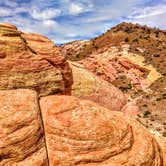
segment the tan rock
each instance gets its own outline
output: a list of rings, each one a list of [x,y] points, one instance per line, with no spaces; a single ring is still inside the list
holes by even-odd
[[[39,96],[43,96],[56,93],[61,93],[70,94],[70,88],[72,81],[71,71],[68,64],[60,53],[57,47],[47,38],[40,35],[24,34],[16,29],[17,28],[13,26],[8,24],[0,24],[0,89],[3,90],[22,88],[35,89],[39,94]]]
[[[126,118],[122,112],[111,111],[92,102],[87,100],[81,100],[77,98],[68,96],[50,96],[42,98],[40,102],[44,124],[45,130],[46,141],[48,152],[50,166],[71,166],[75,165],[84,166],[128,166],[132,165],[139,166],[143,165],[148,166],[163,166],[162,152],[161,152],[158,144],[155,140],[139,123],[132,119]]]
[[[122,92],[117,88],[105,81],[99,78],[92,73],[83,68],[79,63],[74,62],[70,62],[70,65],[72,69],[73,78],[73,82],[71,94],[74,96],[79,97],[85,99],[91,100],[103,106],[115,111],[120,111],[122,107],[126,104],[126,99]]]
[[[58,47],[50,40],[46,37],[41,35],[29,33],[30,34],[27,34],[24,33],[20,35],[26,40],[27,44],[31,50],[38,54],[39,55],[44,59],[46,60],[54,66],[61,71],[62,75],[64,81],[65,91],[66,94],[70,94],[72,81],[71,69],[70,69],[69,65],[65,59],[62,55]]]
[[[44,139],[43,134],[44,136],[42,125],[38,104],[38,101],[36,92],[29,90],[11,90],[7,91],[0,91],[0,166],[46,166],[48,162],[46,152]]]

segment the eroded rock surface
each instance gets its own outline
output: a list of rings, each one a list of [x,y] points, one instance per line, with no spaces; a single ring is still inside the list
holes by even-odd
[[[45,128],[46,142],[48,150],[49,161],[51,166],[59,165],[64,166],[71,166],[76,165],[85,166],[111,166],[125,166],[134,165],[139,166],[143,165],[150,166],[163,166],[162,153],[157,143],[153,137],[137,122],[124,116],[121,112],[111,111],[103,107],[101,107],[90,101],[86,100],[80,100],[74,97],[66,96],[49,96],[41,99],[40,104]]]
[[[37,93],[33,91],[29,90],[24,90],[17,90],[0,91],[0,166],[47,166],[48,160],[47,162],[47,157],[43,133],[42,123],[39,110],[38,103]]]
[[[122,108],[126,103],[126,98],[120,90],[107,82],[100,79],[96,76],[90,72],[84,69],[83,66],[78,63],[74,62],[70,62],[70,65],[72,69],[73,78],[73,82],[71,94],[74,96],[85,99],[91,100],[103,106],[115,111],[120,111]]]
[[[90,56],[90,57],[83,59],[80,61],[78,62],[81,63],[87,69],[99,76],[101,78],[111,83],[117,79],[123,76],[130,80],[130,83],[129,83],[131,87],[128,88],[132,88],[133,85],[136,88],[145,90],[148,86],[149,86],[148,81],[147,82],[145,76],[147,76],[149,72],[148,69],[145,68],[140,66],[126,58],[125,56],[128,52],[126,54],[126,50],[120,51],[117,49],[112,47],[109,52],[108,50],[102,53],[98,54],[99,53]],[[126,80],[121,79],[120,81],[122,82]]]
[[[70,94],[70,88],[72,81],[71,71],[68,65],[63,56],[62,57],[57,47],[47,38],[40,35],[23,34],[22,32],[18,31],[16,27],[8,24],[0,24],[0,89],[3,90],[23,88],[34,89],[39,93],[39,96],[43,96],[51,94],[60,93]]]
[[[65,91],[66,94],[70,94],[72,81],[71,69],[70,69],[69,65],[65,59],[62,55],[59,49],[51,40],[44,36],[36,34],[31,34],[33,33],[26,34],[24,33],[20,35],[26,40],[27,44],[31,50],[35,53],[39,55],[44,59],[46,60],[58,69],[60,70],[63,78],[64,83]]]

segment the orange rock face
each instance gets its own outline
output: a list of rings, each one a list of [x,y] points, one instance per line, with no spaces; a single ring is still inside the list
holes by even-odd
[[[56,93],[63,93],[70,94],[70,88],[72,81],[71,71],[68,64],[58,50],[58,49],[50,40],[45,37],[38,35],[32,35],[24,34],[17,30],[17,28],[11,25],[5,24],[0,24],[0,89],[4,90],[6,89],[10,89],[25,88],[34,89],[38,92],[40,96],[43,96]]]
[[[21,166],[46,166],[48,162],[47,161],[45,145],[43,134],[42,122],[41,120],[40,113],[38,105],[37,93],[33,91],[29,90],[11,90],[7,91],[0,91],[0,166],[16,166],[14,165]]]
[[[42,98],[40,102],[43,119],[45,130],[46,142],[48,150],[49,162],[51,166],[57,165],[66,166],[74,165],[87,166],[111,166],[125,166],[134,165],[141,166],[139,165],[156,166],[154,165],[163,166],[162,155],[159,146],[152,136],[139,124],[134,120],[124,117],[124,114],[115,111],[111,111],[103,107],[98,106],[94,103],[90,101],[84,100],[80,100],[74,97],[64,96],[51,96]]]
[[[54,66],[61,71],[64,83],[65,91],[66,94],[70,94],[71,89],[72,79],[71,70],[67,62],[64,57],[59,50],[59,49],[54,43],[50,41],[47,37],[36,34],[24,34],[24,33],[20,35],[26,40],[27,44],[31,50],[35,53],[39,55],[44,59],[50,63]]]

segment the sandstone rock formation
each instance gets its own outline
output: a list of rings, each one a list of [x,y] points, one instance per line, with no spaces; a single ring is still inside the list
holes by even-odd
[[[81,41],[76,41],[65,44],[60,46],[62,54],[66,56],[67,59],[72,61],[80,59],[80,58],[84,58],[82,57],[81,57],[80,50],[84,50],[84,47],[89,45],[91,43],[90,40],[79,40]],[[86,54],[85,52],[84,54]]]
[[[84,69],[83,66],[78,63],[74,62],[70,62],[70,65],[72,69],[73,78],[73,82],[71,94],[74,96],[85,99],[91,100],[103,106],[115,111],[120,111],[122,108],[126,103],[126,98],[121,91],[112,85],[107,82],[100,79],[96,76],[90,72]],[[130,111],[126,112],[129,113],[129,112]]]
[[[110,73],[106,72],[110,66],[101,60],[102,66],[97,68],[100,77],[95,76],[96,71],[92,71],[85,65],[85,61],[75,63],[66,61],[59,51],[59,48],[54,45],[49,39],[43,36],[35,34],[26,34],[20,31],[13,25],[0,23],[0,166],[63,166],[86,165],[95,166],[123,166],[135,165],[156,166],[163,166],[163,154],[165,154],[165,149],[163,152],[158,144],[152,136],[135,120],[128,117],[122,113],[116,111],[121,111],[129,115],[137,114],[139,110],[137,106],[134,102],[127,103],[125,95],[119,90],[105,80],[99,72],[102,67],[105,71],[106,75]],[[123,66],[127,72],[126,73],[130,76],[134,73],[132,64],[125,61],[123,57],[118,59],[117,71],[119,71],[118,65]],[[134,65],[141,79],[144,68]],[[78,51],[83,48],[82,44],[89,44],[88,40],[79,45]],[[77,97],[65,96],[66,94],[75,96]],[[92,61],[87,61],[88,66]],[[91,67],[96,66],[92,62]],[[49,96],[55,94],[61,96]],[[163,148],[166,145],[160,144]],[[136,78],[132,75],[131,79]],[[112,63],[110,59],[110,63],[114,67]]]
[[[143,165],[150,166],[163,166],[162,153],[160,149],[158,144],[150,134],[137,122],[124,116],[121,112],[111,111],[103,107],[101,107],[90,101],[86,100],[80,100],[74,97],[64,96],[49,96],[41,99],[40,103],[45,129],[46,143],[48,150],[49,162],[51,166],[59,165],[66,166],[74,166],[72,165],[87,166],[125,166],[134,165],[139,166]]]
[[[95,54],[90,56],[90,57],[83,59],[77,63],[83,64],[85,68],[94,73],[104,80],[105,80],[111,83],[117,79],[121,77],[125,77],[125,78],[130,80],[129,84],[134,87],[140,89],[146,89],[149,85],[147,80],[146,82],[146,77],[144,76],[147,76],[149,72],[148,69],[145,68],[140,66],[135,63],[134,63],[125,57],[125,50],[121,51],[121,53],[118,49],[114,48],[111,48],[110,51],[99,54]],[[120,81],[124,81],[123,79]]]
[[[134,165],[138,166],[142,165],[149,166],[163,166],[163,157],[162,152],[158,144],[152,136],[136,121],[125,116],[123,113],[115,111],[111,111],[92,102],[87,100],[81,100],[77,98],[69,96],[51,96],[43,97],[40,101],[40,105],[39,107],[37,93],[34,91],[26,89],[18,89],[16,90],[6,90],[0,91],[0,166],[12,166],[16,165],[21,166],[56,166],[69,166],[78,165],[82,166],[86,165],[117,166],[125,166]]]
[[[72,79],[71,70],[67,62],[64,57],[59,50],[59,48],[50,40],[46,37],[41,35],[29,33],[29,34],[22,33],[21,35],[25,40],[30,49],[36,54],[41,56],[42,58],[46,60],[51,64],[61,71],[62,77],[63,77],[65,92],[68,94],[70,94],[71,89]]]
[[[14,90],[0,91],[0,166],[47,166],[48,160],[47,162],[47,157],[45,145],[43,129],[42,124],[38,102],[37,94],[35,91],[18,89],[19,90]]]
[[[22,32],[18,31],[16,27],[11,25],[5,24],[0,24],[0,90],[10,89],[25,88],[34,89],[38,92],[40,96],[44,96],[50,94],[58,93],[62,93],[69,94],[70,92],[70,88],[72,81],[71,71],[67,63],[64,58],[60,53],[55,45],[47,38],[40,35],[28,34],[23,34]]]

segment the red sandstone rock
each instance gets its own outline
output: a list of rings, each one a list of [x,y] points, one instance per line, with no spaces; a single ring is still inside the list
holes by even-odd
[[[70,94],[70,88],[72,81],[71,71],[67,63],[64,58],[60,53],[57,47],[47,38],[40,35],[28,34],[24,34],[17,30],[15,26],[10,25],[6,24],[0,24],[0,90],[22,88],[35,89],[39,94],[39,96],[43,96],[56,93],[63,93]]]
[[[47,158],[43,133],[42,123],[39,110],[38,103],[37,93],[33,91],[29,90],[10,90],[6,91],[0,91],[0,166],[47,166]]]
[[[84,166],[125,166],[134,165],[139,166],[143,165],[150,166],[163,166],[162,153],[160,150],[159,146],[152,136],[137,122],[124,116],[121,112],[111,111],[103,107],[101,107],[90,101],[86,100],[80,100],[74,97],[64,96],[51,96],[42,98],[40,102],[44,125],[45,130],[46,142],[48,150],[49,161],[51,166],[59,165],[64,166],[71,166],[75,165]]]
[[[50,63],[54,66],[61,71],[64,82],[64,83],[66,94],[70,94],[71,89],[72,79],[71,70],[67,62],[64,57],[61,53],[58,47],[50,40],[46,37],[41,35],[35,34],[30,34],[32,33],[26,34],[24,33],[20,35],[26,40],[27,44],[32,51],[33,51],[38,55],[42,57],[42,59],[44,59]]]
[[[101,78],[111,83],[117,78],[120,76],[124,76],[128,78],[131,82],[131,85],[139,89],[146,89],[149,85],[145,80],[145,75],[147,75],[149,71],[147,69],[140,66],[130,61],[130,60],[120,56],[117,56],[117,54],[120,54],[120,51],[118,52],[112,50],[112,52],[108,53],[106,52],[102,54],[94,54],[87,58],[81,60],[77,62],[85,66],[85,68],[94,73]]]

